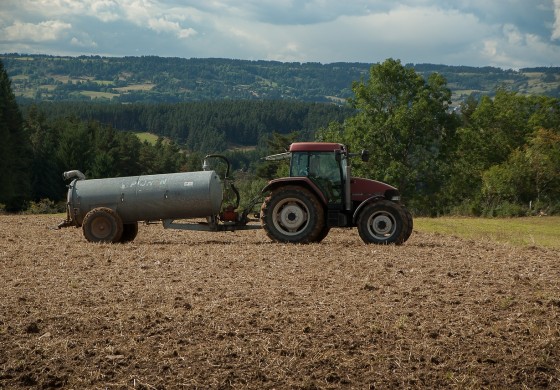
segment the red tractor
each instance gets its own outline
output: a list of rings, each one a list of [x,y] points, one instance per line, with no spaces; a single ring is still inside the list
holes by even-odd
[[[412,215],[400,202],[400,195],[397,189],[387,184],[373,180],[351,177],[350,157],[360,155],[363,161],[367,161],[369,156],[366,150],[359,154],[351,154],[344,145],[336,143],[325,143],[303,142],[291,144],[288,152],[267,157],[268,160],[290,159],[290,176],[270,181],[262,191],[269,194],[264,201],[261,208],[261,223],[267,234],[272,240],[280,242],[305,243],[320,242],[325,238],[332,227],[357,227],[361,238],[365,243],[386,244],[403,244],[412,233],[413,225]]]

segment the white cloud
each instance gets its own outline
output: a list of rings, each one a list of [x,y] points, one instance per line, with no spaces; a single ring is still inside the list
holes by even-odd
[[[86,37],[79,38],[75,36],[70,40],[70,45],[85,48],[97,48],[98,44],[90,38],[86,36]]]
[[[116,21],[121,17],[120,6],[116,1],[112,0],[96,0],[91,3],[90,9],[93,15],[99,19],[104,22]]]
[[[168,33],[173,33],[179,38],[188,38],[197,34],[197,33],[194,29],[190,28],[185,29],[180,26],[178,22],[173,22],[162,18],[152,19],[154,18],[148,20],[148,24],[149,28],[159,33],[167,32]]]
[[[37,24],[27,23],[17,21],[3,29],[3,37],[0,41],[10,41],[14,42],[19,41],[26,41],[39,42],[52,41],[60,38],[63,33],[72,28],[72,25],[58,20],[48,20]]]
[[[188,29],[180,29],[176,34],[178,38],[185,39],[190,38],[198,34],[199,33],[195,30],[191,28],[186,28]]]
[[[346,2],[338,0],[0,0],[0,52],[28,52],[52,54],[152,55],[198,57],[219,57],[289,61],[350,62],[377,62],[391,57],[414,63],[426,62],[459,65],[515,67],[547,65],[560,66],[560,0],[458,0],[454,1],[428,0],[354,0]]]
[[[152,18],[148,20],[148,26],[153,30],[159,33],[164,32],[174,32],[180,30],[180,25],[176,22],[171,22],[162,18]]]
[[[551,37],[553,40],[560,39],[560,0],[554,0],[554,8],[555,22],[554,22],[552,35]]]

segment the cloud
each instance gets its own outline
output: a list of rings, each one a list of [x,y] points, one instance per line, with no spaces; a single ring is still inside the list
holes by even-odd
[[[560,0],[554,0],[554,10],[555,20],[551,37],[552,40],[560,39]]]
[[[104,22],[117,21],[121,16],[121,12],[119,4],[113,0],[96,0],[91,3],[90,8],[91,14],[99,19]]]
[[[190,28],[185,29],[180,26],[178,22],[174,22],[167,20],[164,18],[158,18],[156,19],[152,18],[148,20],[148,24],[149,28],[159,33],[166,32],[170,33],[174,33],[178,38],[188,38],[197,34],[197,33],[194,29]]]
[[[460,0],[443,2],[438,0],[353,0],[348,2],[333,0],[0,0],[0,52],[27,52],[70,55],[91,54],[120,56],[127,55],[148,55],[198,57],[217,57],[308,62],[378,62],[390,57],[413,63],[425,62],[458,65],[517,67],[547,65],[560,65],[560,0]]]
[[[79,38],[75,36],[71,38],[70,43],[73,47],[74,46],[82,48],[97,48],[98,44],[94,41],[86,34],[87,35],[82,36]]]
[[[61,35],[72,28],[72,25],[58,20],[48,20],[37,24],[27,23],[17,21],[3,29],[3,38],[0,38],[0,41],[9,41],[14,42],[18,41],[29,42],[38,42],[53,41],[59,39]]]

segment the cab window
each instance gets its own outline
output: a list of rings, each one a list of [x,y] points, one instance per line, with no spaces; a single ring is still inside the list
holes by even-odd
[[[309,177],[322,191],[326,195],[330,202],[337,202],[341,201],[342,186],[341,171],[339,162],[337,161],[333,152],[311,152],[309,153],[293,153],[292,158],[290,176],[294,177],[299,176]]]

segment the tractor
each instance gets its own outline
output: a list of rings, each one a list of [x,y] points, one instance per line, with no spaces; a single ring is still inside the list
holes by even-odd
[[[336,143],[302,142],[291,144],[288,152],[266,157],[267,160],[290,159],[289,177],[272,180],[262,191],[268,195],[262,204],[260,216],[262,226],[272,240],[280,242],[309,243],[322,241],[333,227],[357,227],[360,237],[365,243],[386,244],[403,244],[412,233],[413,223],[412,215],[401,203],[399,191],[390,185],[374,180],[352,177],[350,158],[360,155],[363,161],[368,161],[369,155],[367,151],[356,154],[349,153],[344,145]]]
[[[81,226],[85,238],[91,242],[125,243],[134,240],[138,232],[138,221],[148,223],[161,221],[164,228],[205,231],[231,231],[263,228],[272,241],[287,243],[310,243],[321,242],[333,227],[357,227],[360,237],[365,243],[386,244],[402,244],[410,237],[413,225],[412,215],[400,202],[400,195],[397,189],[387,184],[372,180],[352,177],[350,159],[358,155],[366,162],[369,156],[366,151],[356,154],[349,153],[344,145],[336,143],[298,142],[290,145],[289,151],[266,157],[266,160],[290,159],[290,176],[270,181],[262,190],[262,195],[256,198],[243,210],[239,210],[240,198],[238,191],[229,175],[230,163],[223,155],[209,155],[205,158],[202,171],[86,180],[85,175],[76,170],[66,171],[62,177],[72,182],[68,185],[67,202],[67,218],[58,227]],[[223,180],[211,167],[211,161],[216,158],[223,160],[227,167]],[[232,192],[236,195],[234,204],[223,205],[224,192]],[[260,214],[254,210],[261,201]]]

